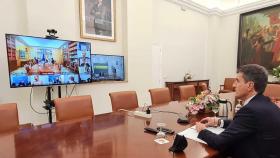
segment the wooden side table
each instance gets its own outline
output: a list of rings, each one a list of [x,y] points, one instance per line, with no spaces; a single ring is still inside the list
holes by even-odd
[[[202,91],[201,90],[199,86],[202,83],[206,83],[208,88],[209,86],[209,79],[204,79],[206,80],[193,80],[178,82],[165,82],[166,87],[168,87],[170,91],[171,97],[172,100],[174,101],[178,101],[180,98],[179,86],[186,85],[194,85],[196,89],[196,93],[198,94]]]

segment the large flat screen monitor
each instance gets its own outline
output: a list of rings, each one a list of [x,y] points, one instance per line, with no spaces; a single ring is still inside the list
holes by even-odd
[[[110,80],[121,81],[125,80],[124,61],[124,56],[110,55],[94,54],[93,53],[91,57],[92,63],[92,80],[95,81]]]
[[[9,71],[10,87],[13,88],[21,87],[40,86],[60,85],[67,84],[71,84],[86,83],[91,82],[91,44],[86,42],[52,39],[10,34],[6,34],[6,40],[8,63]]]

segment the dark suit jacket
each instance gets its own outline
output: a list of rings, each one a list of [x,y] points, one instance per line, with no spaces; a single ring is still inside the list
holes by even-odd
[[[221,152],[236,158],[280,158],[280,108],[274,104],[266,97],[262,95],[256,95],[250,102],[239,110],[232,121],[227,120],[226,119],[224,123],[225,131],[218,135],[213,133],[208,130],[203,130],[199,133],[198,137],[206,142],[209,146],[219,150]]]

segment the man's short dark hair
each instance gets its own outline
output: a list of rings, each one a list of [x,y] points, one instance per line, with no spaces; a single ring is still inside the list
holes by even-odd
[[[254,87],[255,91],[259,94],[262,94],[264,91],[266,87],[268,80],[268,73],[266,69],[262,66],[255,64],[247,64],[249,65],[245,65],[241,66],[238,72],[241,73],[243,73],[243,76],[246,82],[250,81],[254,82]]]

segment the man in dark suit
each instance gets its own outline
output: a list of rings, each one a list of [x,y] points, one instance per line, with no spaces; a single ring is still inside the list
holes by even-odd
[[[234,157],[235,158],[280,158],[280,108],[270,101],[270,99],[262,95],[265,89],[268,79],[267,72],[264,67],[254,64],[251,64],[240,67],[236,80],[234,84],[236,92],[236,98],[244,101],[244,105],[236,114],[233,120],[223,120],[213,117],[207,117],[196,123],[196,128],[199,133],[198,137],[206,142],[209,146],[219,150],[221,154]],[[226,129],[219,135],[213,133],[206,129],[204,129],[209,126],[220,126]]]

